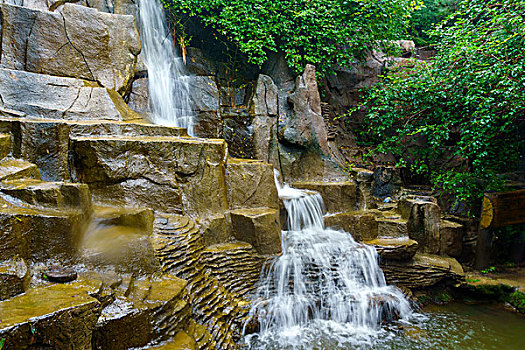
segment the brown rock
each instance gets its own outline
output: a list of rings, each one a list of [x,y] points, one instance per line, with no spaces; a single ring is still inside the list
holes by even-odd
[[[22,258],[14,257],[14,258],[0,262],[0,301],[13,297],[24,292],[29,285],[30,281],[29,269],[26,263]]]
[[[355,210],[356,204],[356,185],[352,182],[294,182],[293,187],[304,189],[312,190],[320,193],[323,199],[326,209],[330,213],[334,213],[351,211]]]
[[[404,261],[411,260],[417,252],[418,248],[418,244],[416,241],[406,238],[381,238],[369,241],[365,241],[366,244],[373,245],[376,249],[381,258],[389,260],[400,260]]]
[[[461,257],[462,253],[463,238],[465,234],[465,227],[461,224],[445,220],[440,221],[440,255],[446,255],[457,258]]]
[[[325,216],[325,226],[336,229],[341,229],[349,233],[358,241],[375,239],[378,235],[378,224],[374,215],[366,212],[354,211],[356,212],[346,212]]]
[[[432,201],[420,200],[412,200],[407,202],[411,203],[411,209],[407,224],[409,237],[415,240],[419,243],[421,252],[435,254],[439,254],[440,250],[440,232],[441,210],[439,206]],[[404,209],[402,213],[403,216]]]
[[[279,213],[278,209],[264,208],[256,208],[254,209],[239,209],[231,211],[231,215],[233,228],[233,235],[239,240],[250,243],[260,254],[272,254],[279,253],[281,249]]]
[[[229,204],[231,209],[266,207],[275,209],[279,208],[279,202],[276,185],[274,179],[274,171],[272,165],[264,162],[251,160],[245,160],[229,158],[227,166],[227,181],[229,197]]]
[[[3,346],[7,349],[24,349],[38,346],[42,347],[49,346],[56,349],[91,349],[92,333],[101,311],[100,303],[88,294],[96,290],[78,283],[62,285],[54,285],[42,288],[32,289],[25,293],[0,303],[1,316],[0,325],[0,339],[4,340]]]

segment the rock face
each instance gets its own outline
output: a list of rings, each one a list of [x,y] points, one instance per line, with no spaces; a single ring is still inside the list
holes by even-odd
[[[18,257],[0,262],[0,301],[13,297],[24,292],[28,286],[30,282],[29,270],[25,261]]]
[[[119,94],[112,90],[100,87],[96,84],[77,79],[53,76],[0,68],[0,107],[15,110],[36,118],[41,118],[75,120],[113,120],[117,121],[128,120],[142,120],[141,116],[133,112],[125,103]]]
[[[351,234],[356,241],[369,240],[375,239],[378,235],[378,223],[373,214],[366,212],[355,211],[353,212],[346,212],[325,216],[325,226],[330,228],[341,229]]]
[[[439,242],[440,238],[440,229],[441,211],[438,205],[430,201],[415,199],[417,200],[408,200],[406,201],[412,204],[408,220],[408,228],[409,236],[420,244],[422,253],[423,252],[434,254],[439,254],[440,246]]]
[[[127,90],[133,76],[138,55],[141,49],[139,36],[132,16],[112,15],[78,5],[65,4],[61,13],[42,11],[2,4],[1,9],[3,21],[2,32],[1,67],[52,75],[85,79],[98,83],[102,86],[123,93]]]
[[[405,238],[394,238],[384,239],[379,238],[374,240],[364,242],[367,244],[373,245],[382,259],[391,260],[407,261],[412,259],[416,253],[418,249],[418,243],[413,240]]]
[[[456,283],[464,279],[464,275],[462,267],[455,259],[433,255],[417,253],[411,261],[398,261],[390,260],[380,263],[388,283],[393,283],[399,286],[415,289],[429,287],[441,282],[449,282]]]
[[[57,349],[91,349],[92,334],[101,311],[101,304],[87,293],[95,291],[77,283],[65,285],[55,285],[45,288],[34,289],[9,300],[0,303],[0,310],[2,310],[2,319],[0,323],[0,339],[4,340],[3,344],[6,349],[24,349],[34,347],[43,347],[50,346]]]
[[[334,213],[352,211],[356,209],[356,185],[352,182],[294,182],[293,187],[315,191],[320,193],[326,207],[327,212]]]
[[[258,161],[236,159],[230,158],[227,165],[227,180],[229,196],[229,204],[231,209],[265,207],[278,209],[279,202],[276,185],[274,179],[274,171],[272,165],[264,162]]]
[[[231,211],[233,230],[234,236],[239,240],[250,243],[260,254],[273,254],[281,252],[281,243],[280,234],[281,232],[279,212],[277,209],[263,208],[256,208],[254,209],[240,209]]]
[[[306,147],[316,145],[320,147],[322,151],[328,154],[327,137],[323,119],[321,114],[320,97],[318,90],[317,81],[315,75],[315,67],[311,65],[307,65],[303,74],[296,79],[295,90],[288,97],[288,103],[293,106],[292,113],[285,119],[284,124],[279,130],[279,138],[291,144]]]
[[[190,79],[190,93],[196,113],[195,119],[195,132],[199,137],[216,138],[220,137],[222,134],[222,122],[220,115],[219,98],[220,100],[219,92],[215,80],[209,76],[192,76]]]
[[[84,137],[72,138],[74,152],[76,157],[74,162],[78,178],[89,185],[95,197],[108,203],[119,203],[130,206],[145,206],[161,212],[184,212],[197,217],[228,210],[227,193],[225,182],[225,170],[226,148],[225,142],[220,140],[211,140],[201,141],[189,139],[169,137],[105,137]]]

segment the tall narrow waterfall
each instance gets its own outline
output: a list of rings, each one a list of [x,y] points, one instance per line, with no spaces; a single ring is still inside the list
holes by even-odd
[[[406,317],[411,313],[410,305],[398,288],[386,285],[384,276],[378,264],[378,255],[373,247],[358,243],[346,232],[324,228],[323,213],[323,201],[320,194],[279,185],[276,177],[280,199],[282,198],[288,214],[288,230],[282,232],[282,253],[263,273],[254,304],[250,312],[250,316],[257,319],[259,326],[258,334],[246,338],[252,348],[268,349],[270,348],[331,349],[366,338],[376,334],[383,322]]]
[[[153,121],[157,124],[187,128],[188,134],[193,135],[193,116],[192,103],[189,91],[189,83],[190,77],[187,73],[181,58],[178,54],[166,22],[164,10],[159,0],[139,0],[141,41],[142,41],[142,53],[148,72],[149,95]]]

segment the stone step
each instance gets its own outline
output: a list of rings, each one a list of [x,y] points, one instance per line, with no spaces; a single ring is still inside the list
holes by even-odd
[[[47,182],[36,179],[18,179],[0,183],[0,192],[25,203],[30,206],[53,209],[77,209],[83,211],[88,216],[91,210],[91,198],[88,186],[84,184],[61,182]]]
[[[116,295],[115,301],[104,308],[95,328],[93,338],[93,349],[124,349],[142,347],[152,342],[158,342],[172,338],[181,332],[188,325],[191,310],[187,300],[186,281],[170,275],[165,275],[157,279],[151,280],[147,279],[135,281],[126,295]]]
[[[380,238],[372,240],[363,242],[366,244],[374,246],[376,250],[382,259],[407,261],[412,259],[416,253],[418,249],[418,244],[416,241],[406,238]]]
[[[238,209],[230,211],[234,237],[240,241],[249,243],[261,254],[275,254],[281,252],[281,241],[280,236],[281,232],[280,217],[279,210],[272,208],[251,208],[249,209]]]
[[[7,159],[0,160],[0,181],[5,181],[21,179],[36,179],[40,180],[42,179],[39,171],[36,165],[32,163],[22,160],[5,158]]]
[[[8,156],[11,152],[12,143],[11,139],[11,135],[7,134],[0,134],[0,159],[2,159]]]
[[[206,216],[215,212],[223,213],[228,207],[226,182],[224,177],[227,146],[224,140],[198,139],[179,137],[111,136],[71,137],[72,152],[75,156],[74,163],[77,178],[90,186],[95,199],[99,202],[152,209],[156,212],[187,213],[195,217]]]
[[[4,349],[23,349],[37,347],[50,347],[54,349],[91,349],[92,331],[95,327],[101,311],[101,303],[89,294],[97,291],[92,287],[76,282],[75,283],[55,285],[30,289],[25,293],[4,301],[0,302],[0,337]]]
[[[8,259],[15,256],[33,260],[35,262],[50,259],[62,259],[67,262],[76,258],[78,252],[77,248],[81,239],[86,218],[85,213],[79,210],[59,210],[18,207],[0,197],[0,250],[2,254],[2,259]]]
[[[189,335],[185,332],[181,331],[171,340],[167,341],[162,344],[150,347],[147,347],[147,349],[166,350],[193,350],[197,349],[197,344],[194,338]]]
[[[405,220],[400,217],[394,217],[376,217],[376,221],[378,222],[378,236],[381,238],[397,238],[408,237],[409,235],[408,233],[407,220]]]
[[[328,213],[336,213],[355,210],[357,201],[356,194],[356,184],[352,182],[293,182],[292,187],[303,189],[312,190],[320,193],[325,204],[326,209]]]
[[[458,283],[464,280],[464,274],[463,269],[456,259],[442,256],[420,253],[416,253],[413,259],[409,261],[383,260],[380,265],[385,275],[387,282],[393,284],[403,287],[419,289],[429,287],[444,282]]]
[[[208,274],[215,277],[234,295],[239,298],[247,297],[248,294],[254,291],[260,276],[261,270],[266,258],[258,254],[253,248],[251,244],[240,242],[230,243],[219,244],[207,247],[202,253],[202,256],[205,261],[204,265]]]
[[[343,230],[350,233],[356,241],[371,240],[377,238],[379,225],[376,219],[377,214],[372,211],[351,211],[327,215],[324,217],[325,227]]]

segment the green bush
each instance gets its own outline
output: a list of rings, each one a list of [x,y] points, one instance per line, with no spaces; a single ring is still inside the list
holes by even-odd
[[[347,66],[356,58],[363,54],[364,50],[376,47],[380,43],[399,38],[405,34],[409,18],[413,10],[420,5],[420,0],[239,0],[162,0],[165,6],[176,17],[183,22],[193,18],[198,20],[208,28],[225,37],[229,43],[246,55],[249,62],[260,66],[266,61],[268,52],[273,51],[281,51],[285,53],[288,65],[297,72],[301,71],[307,63],[315,64],[321,73],[329,71],[334,64]]]
[[[519,131],[519,124],[525,121],[525,14],[525,0],[461,0],[457,13],[431,33],[437,44],[438,54],[430,63],[418,62],[400,65],[380,83],[367,92],[365,105],[368,109],[365,121],[366,128],[362,140],[377,144],[380,152],[392,152],[399,160],[399,164],[416,173],[427,174],[435,186],[455,194],[457,199],[470,201],[481,196],[483,191],[500,189],[505,179],[501,174],[515,171],[519,163],[519,150],[524,140]]]
[[[427,32],[431,30],[436,25],[446,19],[449,15],[453,14],[457,7],[458,0],[423,0],[423,5],[421,8],[414,12],[410,20],[410,27],[409,32],[417,46],[427,46],[431,44],[431,39]]]

